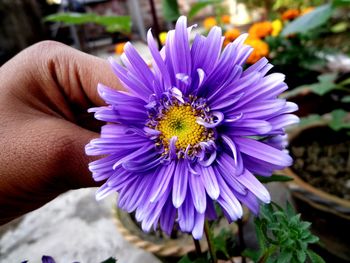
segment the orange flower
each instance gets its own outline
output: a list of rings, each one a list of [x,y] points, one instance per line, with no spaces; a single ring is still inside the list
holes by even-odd
[[[119,43],[115,45],[115,52],[117,55],[121,55],[123,53],[125,44],[127,43],[125,42],[121,43]]]
[[[300,15],[300,11],[297,9],[289,9],[283,13],[282,16],[282,20],[290,20],[294,19]]]
[[[225,35],[225,40],[228,40],[230,42],[234,41],[241,33],[240,30],[239,30],[235,28],[231,29],[230,29],[225,32],[224,37]]]
[[[255,23],[250,27],[248,32],[251,38],[263,38],[271,34],[271,33],[273,29],[271,22],[267,21],[263,21],[265,22],[261,22]]]
[[[230,24],[231,19],[229,15],[224,15],[222,16],[221,17],[221,22],[225,24]]]
[[[305,14],[309,13],[315,9],[315,7],[308,7],[304,9],[303,9],[301,13],[301,15],[305,15]]]
[[[255,38],[248,37],[244,44],[246,44],[250,46],[254,49],[250,56],[248,57],[247,62],[249,64],[253,64],[263,57],[266,57],[269,53],[269,47],[267,43],[259,39]]]
[[[207,18],[203,21],[203,25],[206,30],[209,30],[216,25],[217,25],[217,22],[215,18],[213,17],[209,17]]]

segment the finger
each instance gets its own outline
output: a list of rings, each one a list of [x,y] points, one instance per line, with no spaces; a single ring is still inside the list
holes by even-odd
[[[65,98],[70,104],[77,105],[83,109],[92,105],[103,105],[104,103],[97,93],[97,84],[101,83],[114,89],[123,90],[123,86],[113,72],[109,63],[105,60],[82,52],[67,46],[61,43],[52,41],[43,41],[28,48],[19,56],[22,61],[22,67],[26,70],[31,72],[35,76],[40,87],[50,96],[52,91],[52,96],[57,97],[56,90],[49,88],[57,86]],[[18,64],[15,57],[13,63]],[[34,62],[37,66],[32,66]]]

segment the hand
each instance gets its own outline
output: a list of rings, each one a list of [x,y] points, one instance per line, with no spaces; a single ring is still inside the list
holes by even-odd
[[[87,167],[92,158],[86,156],[84,152],[84,146],[93,138],[99,135],[93,131],[99,131],[99,126],[87,112],[88,107],[104,104],[97,94],[96,87],[99,82],[108,86],[121,89],[121,85],[109,66],[108,62],[73,49],[62,44],[50,41],[44,41],[26,49],[10,60],[0,68],[0,181],[0,224],[9,221],[18,216],[41,206],[66,190],[91,186],[95,186]]]

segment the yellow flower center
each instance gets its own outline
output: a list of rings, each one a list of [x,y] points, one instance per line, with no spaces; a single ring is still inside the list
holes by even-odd
[[[195,110],[191,106],[187,105],[175,105],[167,111],[162,119],[158,122],[157,128],[161,133],[160,137],[163,142],[163,145],[168,148],[170,139],[174,136],[177,136],[176,146],[177,150],[181,148],[185,150],[188,145],[194,146],[200,142],[206,139],[205,127],[200,125],[196,121],[197,115]]]

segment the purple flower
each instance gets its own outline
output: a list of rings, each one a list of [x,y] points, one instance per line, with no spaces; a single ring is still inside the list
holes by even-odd
[[[290,113],[297,110],[297,105],[276,97],[288,87],[284,82],[284,75],[277,73],[266,75],[272,67],[265,57],[244,71],[243,66],[253,49],[243,44],[247,35],[242,35],[222,51],[223,39],[221,29],[215,26],[206,37],[197,34],[191,47],[189,40],[191,28],[187,28],[186,17],[180,17],[176,25],[176,29],[169,32],[164,49],[159,52],[150,31],[148,33],[148,46],[153,57],[152,70],[146,64],[131,44],[127,43],[121,57],[124,67],[111,60],[112,68],[129,92],[117,91],[99,84],[98,91],[108,106],[89,109],[95,113],[95,118],[107,122],[102,128],[101,137],[93,140],[86,147],[86,154],[91,155],[104,155],[102,159],[90,163],[89,167],[96,181],[106,180],[95,196],[98,200],[113,192],[119,192],[119,207],[129,212],[136,211],[136,219],[141,222],[144,231],[150,231],[152,227],[156,229],[159,223],[162,230],[169,234],[176,220],[182,232],[190,232],[196,240],[202,237],[204,220],[216,218],[214,203],[218,203],[229,221],[234,221],[242,216],[242,203],[258,214],[260,202],[270,203],[270,194],[254,175],[270,176],[273,171],[291,165],[292,159],[284,150],[284,126],[298,122],[298,118]]]

